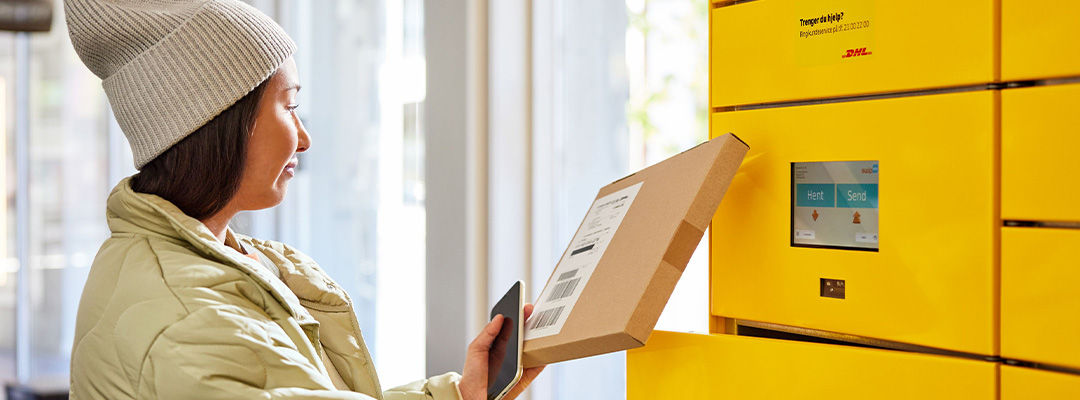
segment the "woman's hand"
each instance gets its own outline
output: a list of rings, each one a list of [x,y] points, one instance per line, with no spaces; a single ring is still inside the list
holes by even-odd
[[[487,396],[490,364],[502,362],[499,360],[492,360],[490,350],[501,330],[504,318],[501,314],[497,316],[487,324],[476,338],[468,346],[465,364],[462,378],[458,385],[464,400],[486,400]],[[508,400],[516,398],[535,378],[544,368],[544,366],[525,369],[519,381],[508,393],[504,398]],[[533,304],[526,304],[524,308],[524,320],[528,319],[533,310]]]

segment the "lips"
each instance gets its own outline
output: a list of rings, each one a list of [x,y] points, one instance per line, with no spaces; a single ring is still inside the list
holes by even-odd
[[[284,172],[291,176],[295,175],[295,168],[297,167],[298,163],[298,159],[294,157],[289,162],[284,168]]]

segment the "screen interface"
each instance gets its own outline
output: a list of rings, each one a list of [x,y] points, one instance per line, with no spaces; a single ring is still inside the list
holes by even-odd
[[[518,339],[520,323],[521,301],[521,283],[518,282],[505,294],[493,308],[490,316],[492,320],[498,314],[504,315],[502,326],[498,335],[489,351],[488,384],[488,400],[494,400],[509,386],[516,383],[514,378],[517,378],[520,352]]]
[[[816,247],[871,251],[878,251],[878,235],[879,161],[837,161],[833,162],[796,162],[791,164],[792,178],[792,210],[791,245],[799,247]]]

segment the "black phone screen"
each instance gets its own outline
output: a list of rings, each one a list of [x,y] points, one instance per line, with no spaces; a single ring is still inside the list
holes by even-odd
[[[520,353],[518,336],[521,323],[522,287],[521,282],[517,282],[511,288],[496,304],[491,311],[490,319],[500,314],[504,316],[501,329],[489,351],[488,376],[488,400],[494,400],[510,386],[516,383],[520,366],[519,357]]]

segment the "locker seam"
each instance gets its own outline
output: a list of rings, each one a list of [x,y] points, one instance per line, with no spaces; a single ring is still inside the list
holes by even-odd
[[[1005,90],[1038,86],[1054,86],[1080,83],[1080,76],[1067,76],[1051,78],[1030,80],[1017,80],[1005,82],[993,82],[968,85],[962,85],[899,91],[816,98],[799,100],[753,103],[725,106],[714,106],[710,108],[712,113],[720,113],[752,110],[780,108],[874,100],[915,97],[933,95],[982,91]]]

